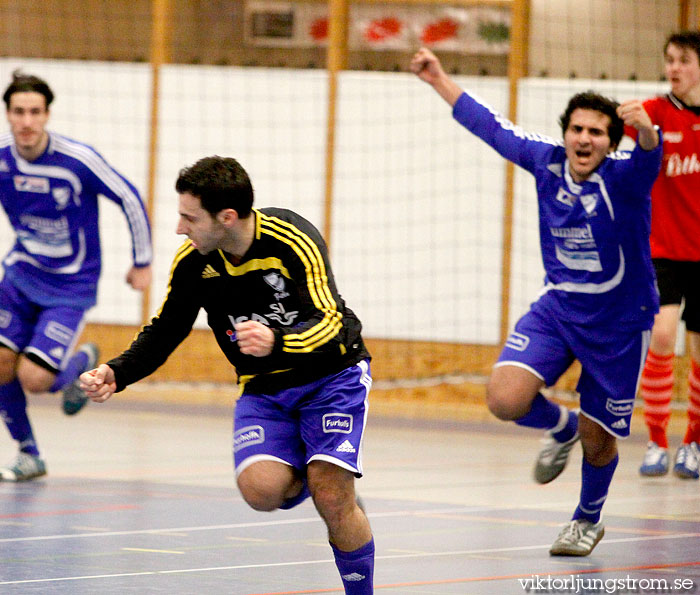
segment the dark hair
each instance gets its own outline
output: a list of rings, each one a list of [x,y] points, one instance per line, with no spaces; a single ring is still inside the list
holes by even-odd
[[[22,92],[37,92],[44,96],[46,109],[48,109],[54,98],[54,95],[48,84],[42,79],[33,75],[24,74],[21,70],[17,69],[12,74],[12,81],[5,91],[3,97],[5,103],[8,111],[10,107],[11,96],[15,93]]]
[[[574,95],[570,100],[565,111],[561,116],[559,120],[563,134],[568,128],[572,113],[577,109],[583,109],[596,111],[610,118],[610,123],[607,131],[611,141],[611,148],[616,149],[622,138],[624,131],[624,125],[623,121],[617,114],[617,108],[620,104],[612,99],[603,96],[592,91],[587,91]]]
[[[668,48],[668,46],[672,44],[682,48],[686,48],[695,52],[700,60],[700,31],[688,30],[674,33],[668,37],[664,46],[664,55]]]
[[[241,165],[235,159],[215,156],[200,159],[192,166],[181,169],[174,188],[179,194],[188,193],[199,198],[204,209],[214,216],[219,212],[229,208],[235,210],[240,218],[245,218],[250,215],[254,199],[252,185],[248,175]]]

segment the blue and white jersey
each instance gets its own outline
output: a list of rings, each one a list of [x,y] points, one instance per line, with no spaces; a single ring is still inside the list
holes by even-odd
[[[118,204],[124,212],[131,233],[133,262],[137,266],[150,265],[152,258],[151,232],[146,211],[136,188],[115,170],[92,147],[50,132],[47,150],[31,163],[17,153],[12,134],[0,135],[0,201],[16,234],[16,241],[3,261],[6,277],[33,301],[43,306],[69,305],[86,309],[95,304],[101,265],[101,253],[98,220],[99,213],[98,196],[103,195]]]
[[[540,246],[546,274],[544,288],[531,309],[578,324],[612,325],[624,323],[630,328],[651,328],[659,303],[649,245],[651,209],[650,190],[661,168],[662,142],[653,151],[644,151],[637,145],[634,150],[609,154],[586,181],[576,184],[571,177],[563,143],[545,136],[528,133],[465,92],[454,105],[453,114],[455,119],[506,158],[534,175],[538,194]]]

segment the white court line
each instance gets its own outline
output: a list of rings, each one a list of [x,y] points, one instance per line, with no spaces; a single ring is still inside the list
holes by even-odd
[[[322,522],[320,516],[305,518],[268,521],[217,525],[148,529],[94,533],[79,533],[11,538],[0,538],[0,543],[36,541],[96,537],[105,537],[148,534],[166,534],[174,532],[189,532],[232,529],[296,524],[315,523]],[[426,514],[447,513],[467,513],[493,511],[494,507],[457,507],[453,508],[429,509],[423,510],[409,510],[380,513],[371,513],[366,516],[372,518],[407,516],[414,516]]]
[[[318,523],[322,522],[320,516],[295,519],[279,520],[230,524],[150,529],[102,532],[79,533],[9,538],[0,538],[0,543],[9,543],[69,539],[154,534],[167,534],[177,532],[190,532],[209,531],[298,524]],[[460,513],[467,514],[481,512],[492,512],[500,510],[516,510],[529,507],[510,507],[475,506],[469,507],[440,508],[417,510],[406,510],[366,514],[370,519],[377,518],[383,518],[440,514],[451,514]],[[682,535],[700,535],[695,533],[685,533]]]
[[[226,571],[247,569],[298,566],[335,563],[334,559],[288,562],[268,563],[170,570],[158,570],[126,573],[35,579],[29,579],[0,582],[0,585],[59,582],[127,577],[190,573],[201,572]],[[551,543],[541,545],[523,546],[517,546],[505,548],[496,548],[420,553],[412,553],[376,556],[376,560],[388,560],[414,558],[431,558],[449,556],[482,555],[487,554],[513,552],[519,552],[551,548]],[[632,538],[625,538],[601,541],[597,547],[618,543],[639,542],[658,540],[679,539],[689,537],[700,538],[700,534],[696,533],[686,534]]]

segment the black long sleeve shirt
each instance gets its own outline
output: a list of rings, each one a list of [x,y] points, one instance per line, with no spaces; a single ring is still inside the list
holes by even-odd
[[[270,394],[291,387],[307,383],[338,372],[370,356],[361,338],[361,323],[352,310],[347,307],[337,290],[329,262],[327,248],[319,232],[311,223],[292,211],[276,208],[253,209],[256,220],[254,241],[239,263],[233,264],[231,257],[219,249],[202,256],[188,239],[179,249],[172,265],[167,295],[159,311],[141,331],[127,350],[107,363],[114,370],[118,391],[155,371],[189,334],[201,308],[207,312],[209,324],[223,353],[235,368],[242,392]],[[263,357],[241,354],[233,325],[246,320],[255,320],[270,327],[276,336],[272,354]]]

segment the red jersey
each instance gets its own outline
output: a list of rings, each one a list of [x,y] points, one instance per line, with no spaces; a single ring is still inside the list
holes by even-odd
[[[652,189],[652,210],[650,243],[652,258],[665,258],[678,261],[700,261],[700,115],[691,110],[674,96],[669,94],[646,100],[644,106],[653,123],[661,128],[663,135],[663,161],[660,173]],[[636,129],[626,128],[626,133],[636,139]]]

